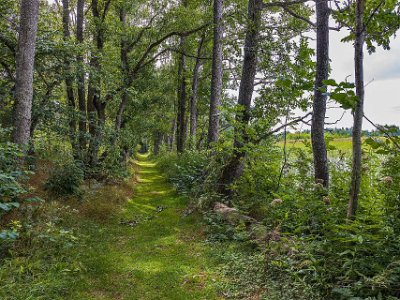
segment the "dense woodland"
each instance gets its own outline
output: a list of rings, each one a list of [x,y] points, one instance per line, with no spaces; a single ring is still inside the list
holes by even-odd
[[[395,0],[152,0],[0,0],[0,299],[393,299],[400,299],[400,140],[398,127],[375,123],[364,111],[365,86],[364,77],[364,58],[382,48],[388,51],[400,25],[400,3]],[[346,78],[331,78],[330,34],[333,30],[346,33],[342,41],[354,46],[354,73]],[[327,110],[332,104],[352,113],[352,128],[335,128],[337,122],[327,121]],[[376,128],[371,133],[362,129],[365,122]]]

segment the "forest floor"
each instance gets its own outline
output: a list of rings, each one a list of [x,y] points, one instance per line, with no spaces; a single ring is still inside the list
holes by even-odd
[[[110,221],[101,224],[89,220],[85,227],[85,234],[87,238],[87,246],[80,262],[86,269],[71,295],[68,299],[147,299],[177,299],[220,299],[217,294],[215,284],[218,280],[213,269],[213,263],[208,247],[204,242],[201,220],[197,215],[182,216],[187,204],[187,198],[178,195],[170,184],[166,182],[154,163],[148,160],[146,156],[139,156],[135,167],[139,177],[133,197],[127,201]]]

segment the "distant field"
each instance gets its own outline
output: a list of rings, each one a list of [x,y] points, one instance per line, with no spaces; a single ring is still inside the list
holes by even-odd
[[[346,137],[348,138],[336,138],[329,142],[329,145],[334,147],[336,151],[337,150],[340,150],[344,152],[350,152],[352,147],[352,142],[351,137]],[[311,143],[311,139],[310,138],[304,139],[306,138],[302,138],[298,139],[288,139],[287,142],[287,146],[289,149],[292,148],[305,148],[306,144],[310,144]],[[279,141],[278,145],[283,147],[284,143],[283,141]]]

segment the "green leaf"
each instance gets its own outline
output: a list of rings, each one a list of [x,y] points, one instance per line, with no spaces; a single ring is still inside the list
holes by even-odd
[[[326,79],[328,80],[323,80],[323,84],[327,86],[338,86],[338,85],[334,79]]]

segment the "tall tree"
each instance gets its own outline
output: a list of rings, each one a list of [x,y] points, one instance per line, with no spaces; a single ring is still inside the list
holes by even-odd
[[[69,133],[71,142],[73,149],[76,149],[76,142],[75,144],[76,139],[75,134],[76,136],[76,129],[75,110],[76,106],[73,88],[73,80],[71,74],[71,67],[69,58],[65,54],[64,63],[64,71],[65,83],[67,95],[67,103],[70,109]],[[63,38],[65,43],[70,43],[70,15],[69,0],[62,0],[63,10],[62,16],[63,28]]]
[[[189,132],[190,140],[190,148],[194,148],[196,144],[197,124],[197,102],[198,98],[199,78],[200,70],[202,63],[201,55],[204,44],[205,38],[205,31],[201,37],[199,43],[195,65],[193,70],[192,87],[192,94],[190,100],[190,134]]]
[[[129,73],[128,57],[129,51],[129,47],[127,39],[126,26],[127,28],[126,19],[126,8],[123,3],[120,8],[120,20],[123,30],[121,38],[120,47],[121,69],[122,77],[122,83],[121,100],[116,119],[115,123],[116,131],[119,132],[121,128],[123,119],[123,112],[128,102],[128,89],[132,83],[132,77]]]
[[[222,22],[223,12],[223,0],[214,0],[214,9],[213,30],[214,32],[213,41],[212,73],[211,88],[210,109],[209,114],[208,143],[209,145],[218,141],[219,133],[219,114],[220,116],[219,107],[221,104],[222,91],[223,61],[223,49],[222,45],[223,33],[223,26]]]
[[[86,121],[87,117],[86,112],[85,84],[84,58],[80,48],[77,57],[77,93],[78,97],[79,117],[79,146],[82,154],[85,149],[86,147]],[[82,46],[84,41],[83,29],[84,19],[84,0],[77,0],[77,5],[76,28],[76,38],[80,46]]]
[[[251,115],[251,103],[254,90],[254,84],[257,67],[257,61],[261,21],[261,15],[263,4],[263,0],[249,0],[248,5],[248,21],[247,25],[244,49],[244,56],[241,80],[239,89],[238,102],[239,109],[236,115],[236,124],[234,138],[233,153],[228,162],[224,167],[221,174],[220,183],[218,190],[223,195],[230,197],[232,196],[232,191],[230,185],[241,176],[243,170],[246,153],[246,146],[249,140],[248,131],[248,127]]]
[[[18,49],[16,57],[16,73],[15,96],[14,126],[13,137],[13,142],[20,144],[28,144],[30,135],[31,120],[32,108],[33,88],[34,62],[35,56],[36,40],[39,12],[39,0],[21,0],[20,11],[20,23],[18,41]]]
[[[352,170],[350,194],[347,216],[350,219],[354,218],[358,205],[362,168],[362,142],[361,138],[362,132],[362,123],[364,115],[364,71],[363,69],[364,53],[363,49],[365,40],[365,35],[364,16],[365,4],[364,0],[357,0],[356,4],[355,21],[354,64],[355,62],[355,81],[357,101],[353,116],[354,122],[353,124],[352,139],[353,146],[352,151],[353,156],[352,163]]]
[[[180,45],[181,53],[179,54],[178,69],[178,83],[177,96],[178,100],[177,115],[177,132],[176,130],[177,137],[176,142],[177,140],[177,152],[180,153],[184,152],[187,131],[186,122],[186,97],[187,99],[186,92],[186,76],[185,72],[186,58],[184,51],[185,40],[185,36],[182,35],[180,38]]]
[[[92,50],[90,61],[91,72],[89,78],[88,88],[87,107],[89,119],[89,131],[91,136],[89,146],[89,162],[92,166],[97,164],[98,160],[98,153],[105,123],[105,115],[106,101],[101,96],[101,78],[100,74],[102,69],[100,58],[103,51],[105,40],[105,28],[104,23],[110,6],[111,0],[104,1],[103,9],[100,11],[99,0],[92,0],[91,7],[95,25],[94,39],[95,43],[95,49]]]
[[[329,184],[329,173],[327,151],[324,135],[327,95],[320,89],[324,87],[323,81],[328,79],[329,73],[329,15],[330,10],[328,6],[328,0],[316,0],[316,12],[317,18],[316,23],[317,27],[316,64],[316,73],[314,93],[313,111],[311,131],[315,176],[316,181],[321,181],[326,188]]]

